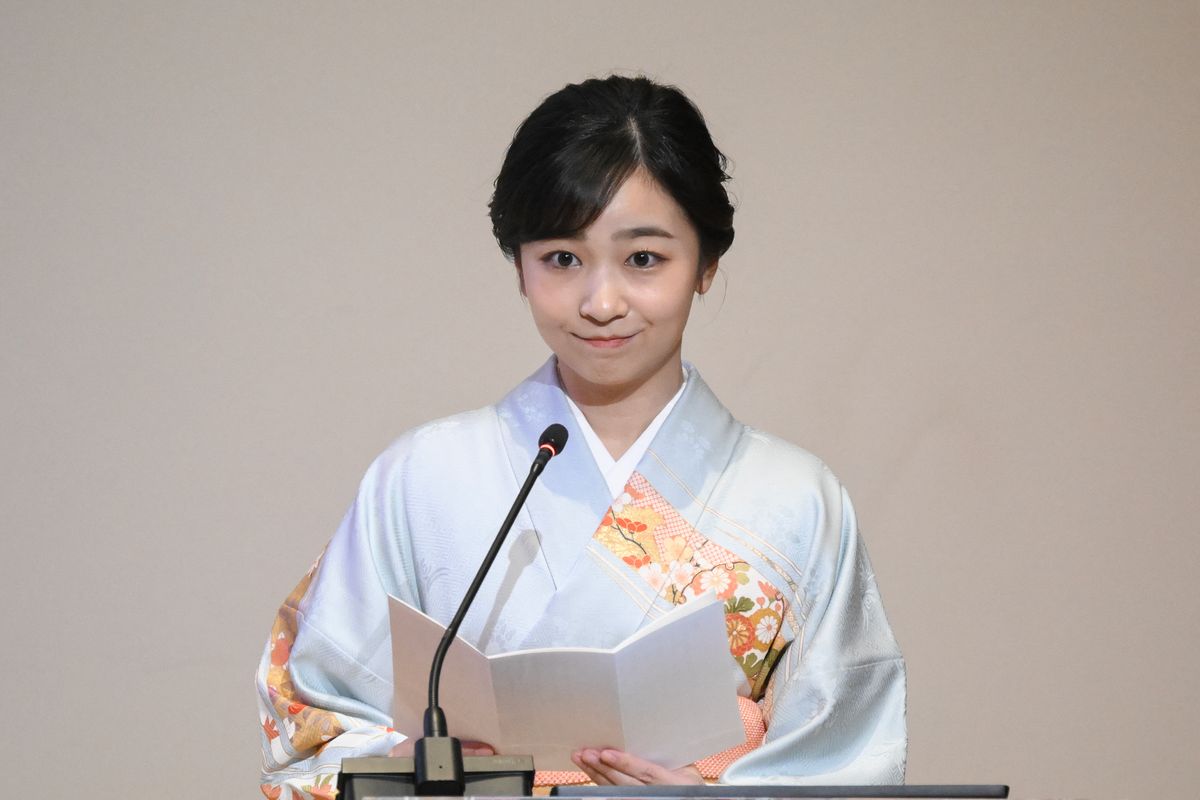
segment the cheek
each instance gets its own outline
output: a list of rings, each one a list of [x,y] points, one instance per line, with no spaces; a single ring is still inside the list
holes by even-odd
[[[579,296],[583,288],[579,281],[571,280],[568,276],[530,272],[525,275],[525,296],[536,318],[543,319],[565,320],[577,315],[580,301]]]
[[[561,298],[556,295],[543,292],[539,286],[526,284],[526,296],[534,322],[539,329],[544,330],[555,328],[560,324],[563,317]]]
[[[654,308],[653,313],[657,321],[663,324],[685,325],[691,310],[692,302],[692,293],[674,293],[668,298],[661,298]]]

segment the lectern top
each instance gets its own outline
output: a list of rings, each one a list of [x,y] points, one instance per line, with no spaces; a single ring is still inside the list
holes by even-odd
[[[971,800],[1009,797],[1008,785],[896,785],[844,786],[748,785],[729,785],[711,784],[699,786],[647,786],[627,787],[605,786],[573,786],[555,787],[551,793],[563,797],[621,800],[681,798],[727,798],[731,800],[750,800],[754,798],[792,798],[840,800],[847,798],[869,798],[873,800],[912,800],[918,798],[934,800]]]

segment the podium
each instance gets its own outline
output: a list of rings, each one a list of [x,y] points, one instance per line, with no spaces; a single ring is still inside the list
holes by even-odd
[[[1003,800],[1009,796],[1008,785],[981,784],[839,786],[753,785],[706,784],[690,786],[562,786],[551,789],[551,796],[605,800],[720,798],[747,800],[751,798],[795,798],[799,800],[992,800]],[[414,766],[412,757],[344,758],[337,783],[339,800],[392,800],[414,797]],[[531,797],[533,790],[533,760],[526,756],[486,757],[464,756],[467,797]]]
[[[629,798],[727,798],[731,800],[748,800],[752,798],[795,798],[832,800],[846,798],[857,798],[881,800],[980,800],[1008,798],[1010,788],[1006,785],[963,784],[926,785],[747,785],[705,784],[696,786],[573,786],[553,787],[551,794],[559,797],[622,800]]]

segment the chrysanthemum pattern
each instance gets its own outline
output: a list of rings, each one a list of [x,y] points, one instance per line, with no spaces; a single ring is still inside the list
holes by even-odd
[[[744,670],[755,701],[761,697],[771,668],[786,644],[780,624],[787,607],[783,595],[745,560],[697,532],[640,473],[634,472],[622,493],[607,511],[593,538],[637,572],[656,594],[677,605],[711,591],[724,602],[731,655]]]

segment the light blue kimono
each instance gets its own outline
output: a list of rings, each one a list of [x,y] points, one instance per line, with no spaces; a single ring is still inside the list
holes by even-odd
[[[796,446],[737,422],[690,367],[682,396],[651,443],[622,496],[613,500],[566,403],[551,360],[498,404],[423,425],[402,436],[368,469],[354,503],[320,560],[280,610],[258,674],[266,795],[326,796],[343,757],[385,754],[410,733],[389,730],[392,680],[387,594],[393,594],[445,624],[453,614],[530,466],[540,433],[553,421],[567,426],[572,445],[552,461],[529,497],[460,632],[487,653],[547,646],[609,647],[701,591],[716,591],[726,603],[731,668],[742,685],[741,694],[758,702],[767,728],[764,742],[726,768],[720,780],[733,783],[902,783],[906,751],[904,665],[883,609],[847,494],[822,462]]]

